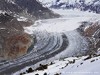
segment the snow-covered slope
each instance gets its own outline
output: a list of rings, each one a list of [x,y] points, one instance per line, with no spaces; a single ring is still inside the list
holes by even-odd
[[[72,57],[60,60],[56,60],[53,62],[51,62],[55,64],[53,64],[48,66],[48,68],[44,70],[40,70],[38,71],[39,70],[32,72],[34,73],[24,74],[27,75],[33,75],[37,74],[42,75],[46,74],[49,75],[100,75],[100,69],[99,71],[100,65],[99,66],[100,60],[100,56],[91,58],[90,59],[86,59],[90,56],[84,56],[82,57],[78,57],[80,58],[74,57]]]

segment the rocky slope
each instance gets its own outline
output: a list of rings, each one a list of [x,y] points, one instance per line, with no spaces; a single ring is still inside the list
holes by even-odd
[[[59,16],[57,15],[52,12],[52,11],[45,7],[43,7],[40,3],[35,0],[0,0],[0,10],[2,10],[14,15],[16,15],[14,14],[18,15],[30,18],[31,19],[32,17],[33,20],[43,18],[51,18]]]
[[[23,26],[25,26],[25,24],[30,25],[30,22],[28,22],[18,21],[15,17],[11,16],[6,13],[4,13],[2,14],[1,12],[0,17],[0,60],[11,59],[16,58],[27,53],[27,50],[31,44],[31,39],[29,35],[24,32]]]
[[[86,37],[89,41],[88,40],[90,47],[90,51],[88,53],[93,55],[100,55],[99,50],[100,48],[100,24],[98,19],[97,21],[91,22],[83,22],[82,24],[78,29],[78,30],[81,34],[81,35]],[[99,54],[98,54],[98,53],[99,53]]]

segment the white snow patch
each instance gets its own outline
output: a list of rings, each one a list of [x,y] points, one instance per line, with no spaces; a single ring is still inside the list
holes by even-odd
[[[7,29],[5,28],[0,28],[1,29]]]
[[[1,10],[0,9],[0,14],[3,13],[1,14],[5,14],[5,12]]]
[[[16,19],[19,21],[27,21],[27,18],[23,17],[21,17]]]
[[[6,0],[10,3],[14,4],[16,3],[12,0]]]

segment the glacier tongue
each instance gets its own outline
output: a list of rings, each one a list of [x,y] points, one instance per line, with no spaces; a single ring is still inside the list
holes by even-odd
[[[35,34],[33,33],[37,34],[36,35],[38,34],[36,33],[35,32],[37,32],[37,31],[42,33],[40,34],[44,36],[41,37],[49,36],[47,35],[48,33],[49,35],[51,34],[55,35],[54,38],[58,36],[56,35],[62,34],[62,33],[65,34],[68,40],[68,47],[62,52],[57,55],[56,54],[56,58],[60,59],[58,58],[60,58],[72,56],[76,56],[85,55],[88,49],[88,43],[86,39],[82,36],[80,35],[76,29],[82,24],[80,23],[87,21],[87,22],[91,21],[98,19],[99,19],[100,15],[94,13],[84,12],[77,10],[61,10],[63,9],[57,10],[53,9],[54,12],[59,13],[62,15],[60,18],[51,19],[41,20],[36,21],[35,24],[29,27],[25,27],[25,32],[31,34]],[[41,39],[39,44],[38,42],[38,45],[34,46],[37,48],[40,47],[41,49],[41,46],[46,44],[44,41],[44,44],[41,44]],[[44,38],[44,40],[47,40],[47,38]],[[44,34],[46,31],[47,34]],[[60,37],[59,35],[58,37]],[[54,33],[56,34],[53,34]],[[56,43],[56,40],[55,41]]]

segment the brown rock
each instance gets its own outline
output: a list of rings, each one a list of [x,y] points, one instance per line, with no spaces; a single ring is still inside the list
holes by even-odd
[[[92,36],[98,29],[100,29],[100,24],[99,26],[97,21],[96,23],[95,23],[89,27],[84,31],[85,36],[89,37],[93,37]]]
[[[27,25],[31,25],[30,24],[29,22],[23,22],[25,21],[21,22],[23,21],[18,21],[16,17],[11,16],[6,13],[4,14],[0,14],[0,60],[9,59],[13,59],[21,56],[27,53],[27,49],[30,47],[32,40],[31,42],[31,38],[30,35],[29,35],[24,32],[24,28],[23,27]]]
[[[28,34],[24,33],[22,34],[17,34],[12,36],[8,38],[7,39],[5,45],[5,58],[8,59],[13,59],[21,56],[27,53],[27,50],[31,44],[31,39]]]

